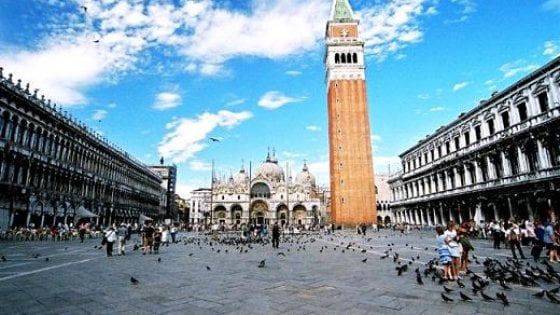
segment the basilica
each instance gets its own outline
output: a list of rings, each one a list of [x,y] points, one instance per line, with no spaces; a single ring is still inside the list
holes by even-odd
[[[253,175],[251,169],[247,173],[243,165],[237,174],[231,174],[228,178],[218,179],[214,177],[210,194],[210,221],[214,223],[231,225],[244,223],[263,224],[299,225],[309,227],[320,223],[321,213],[321,199],[319,190],[317,189],[315,177],[309,170],[305,161],[300,172],[293,179],[288,170],[284,170],[280,165],[274,153],[269,153],[264,162],[258,166]]]

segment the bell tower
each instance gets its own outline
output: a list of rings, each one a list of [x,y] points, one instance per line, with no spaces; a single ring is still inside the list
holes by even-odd
[[[359,21],[355,19],[348,0],[333,0],[331,15],[326,27],[326,44],[325,57],[329,130],[330,180],[331,196],[331,213],[333,224],[353,225],[359,222],[369,224],[376,223],[377,219],[376,200],[368,107],[365,78],[364,42],[358,37],[358,27]]]

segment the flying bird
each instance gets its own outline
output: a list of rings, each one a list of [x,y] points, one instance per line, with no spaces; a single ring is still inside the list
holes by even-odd
[[[135,278],[131,276],[130,279],[131,284],[136,285],[140,282]]]
[[[94,43],[99,43],[100,41],[101,40],[97,39],[92,42]]]
[[[222,140],[219,138],[213,137],[209,137],[209,141],[210,140],[213,142],[219,142]]]
[[[87,7],[83,5],[80,7],[83,9],[84,13],[87,13]]]

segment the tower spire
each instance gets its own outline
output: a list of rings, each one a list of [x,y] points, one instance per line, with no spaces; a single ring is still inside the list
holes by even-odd
[[[331,19],[332,21],[341,22],[345,22],[354,20],[353,13],[352,9],[348,1],[349,0],[333,0],[333,3],[331,11]]]

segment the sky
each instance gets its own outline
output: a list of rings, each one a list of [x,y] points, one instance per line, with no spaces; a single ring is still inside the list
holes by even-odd
[[[305,162],[321,186],[328,186],[328,130],[324,58],[325,25],[330,16],[331,0],[0,0],[0,66],[35,89],[58,107],[116,146],[148,165],[157,165],[163,155],[166,164],[176,164],[178,171],[177,192],[186,199],[194,188],[210,187],[212,164],[218,177],[227,178],[242,167],[253,172],[269,153],[275,155],[282,167],[295,177]],[[471,110],[494,91],[501,91],[560,54],[560,0],[350,0],[366,50],[366,77],[375,171],[379,173],[396,172],[400,167],[400,154],[443,125],[449,124],[463,112]]]

